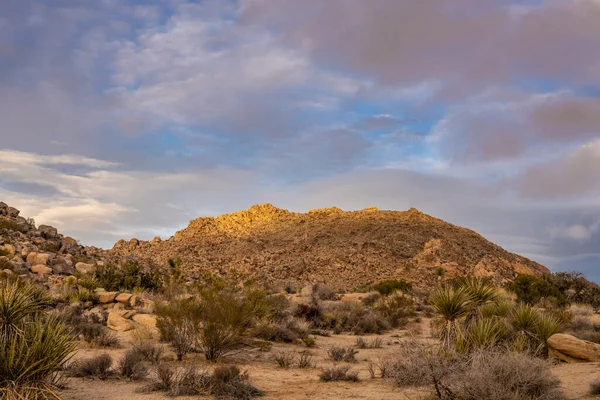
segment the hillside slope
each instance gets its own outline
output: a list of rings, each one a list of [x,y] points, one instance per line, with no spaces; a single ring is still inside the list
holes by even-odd
[[[165,241],[156,238],[149,242],[134,240],[117,242],[111,252],[116,256],[132,256],[149,259],[165,266],[169,258],[180,258],[186,275],[191,279],[199,277],[205,270],[222,275],[236,274],[278,287],[303,285],[308,283],[325,282],[340,290],[352,290],[386,279],[403,279],[419,286],[428,286],[437,280],[436,269],[443,268],[446,276],[471,275],[491,278],[498,283],[512,279],[516,273],[539,274],[549,272],[545,267],[523,257],[506,251],[473,231],[459,227],[412,209],[405,212],[383,211],[373,208],[351,212],[345,212],[337,208],[313,210],[307,213],[295,213],[265,204],[251,207],[247,210],[219,216],[199,218],[190,222],[189,226]]]

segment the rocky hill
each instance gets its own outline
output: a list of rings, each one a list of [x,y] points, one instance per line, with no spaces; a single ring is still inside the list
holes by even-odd
[[[117,242],[110,253],[116,256],[131,256],[166,265],[169,258],[181,258],[181,267],[190,279],[198,278],[206,271],[223,275],[235,274],[280,288],[287,286],[298,287],[308,283],[325,282],[339,290],[354,290],[385,279],[403,279],[419,286],[427,286],[437,281],[440,273],[447,277],[466,275],[489,277],[498,283],[506,282],[519,273],[539,275],[549,271],[543,266],[520,256],[506,251],[473,231],[456,226],[413,209],[403,212],[381,210],[374,208],[351,212],[345,212],[337,208],[319,209],[305,213],[295,213],[265,204],[251,207],[247,210],[219,216],[199,218],[190,222],[189,226],[165,241],[156,238],[148,242],[135,239]]]
[[[66,237],[58,232],[56,228],[46,225],[36,226],[34,221],[21,216],[19,210],[0,201],[0,273],[7,274],[15,274],[42,283],[51,284],[62,276],[74,274],[76,270],[83,272],[91,270],[95,264],[103,264],[109,255],[104,250],[93,247],[86,247],[79,244],[74,238]]]

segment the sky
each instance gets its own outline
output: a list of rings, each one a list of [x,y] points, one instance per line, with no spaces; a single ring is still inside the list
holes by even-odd
[[[231,212],[264,202],[295,211],[334,206],[351,211],[373,206],[403,211],[411,207],[477,231],[506,249],[534,259],[555,271],[580,271],[600,283],[600,0],[231,0],[1,0],[0,5],[0,200],[20,209],[23,214],[89,244],[109,249],[118,239],[168,237],[197,217]]]

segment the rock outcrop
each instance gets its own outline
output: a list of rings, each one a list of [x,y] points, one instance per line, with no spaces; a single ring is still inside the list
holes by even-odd
[[[445,276],[472,275],[490,278],[500,284],[512,280],[517,273],[539,275],[549,272],[545,267],[493,244],[474,231],[456,226],[413,209],[405,212],[383,211],[373,207],[361,211],[345,212],[338,208],[316,209],[304,214],[291,212],[266,204],[251,207],[247,210],[219,216],[198,218],[167,240],[154,239],[149,242],[135,239],[118,241],[110,252],[115,255],[146,258],[160,265],[166,265],[169,258],[181,258],[181,268],[190,280],[198,279],[208,272],[217,275],[236,275],[281,288],[288,286],[299,288],[314,282],[325,282],[340,290],[354,290],[385,279],[404,279],[418,286],[427,286],[436,282],[439,271],[443,269]]]
[[[600,361],[600,345],[595,343],[579,339],[571,335],[565,334],[556,334],[551,336],[548,340],[549,351],[550,355],[562,361],[571,363],[592,362]]]

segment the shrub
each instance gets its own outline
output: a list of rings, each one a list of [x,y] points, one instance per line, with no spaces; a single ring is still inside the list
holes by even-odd
[[[170,396],[182,396],[211,395],[217,398],[227,398],[245,400],[264,395],[264,393],[247,382],[248,378],[247,373],[240,373],[239,367],[233,366],[222,366],[215,368],[212,375],[206,372],[199,372],[192,364],[184,368],[173,369],[165,365],[159,365],[157,372],[157,380],[150,385],[147,389],[151,391],[165,391]]]
[[[564,307],[567,303],[567,300],[563,294],[559,289],[558,286],[553,283],[551,277],[547,275],[541,278],[528,275],[519,275],[515,280],[507,285],[508,289],[516,294],[518,299],[530,305],[534,305],[544,298],[552,297],[556,298],[559,305]]]
[[[248,400],[254,397],[259,397],[264,395],[264,392],[256,388],[247,382],[248,378],[247,372],[242,374],[237,366],[220,366],[215,369],[211,380],[210,393],[217,398],[229,398],[243,400]]]
[[[410,292],[412,289],[412,285],[402,280],[386,280],[373,285],[372,289],[380,293],[381,295],[386,296],[391,294],[396,291],[400,291],[406,293]]]
[[[94,303],[98,301],[98,295],[92,291],[83,287],[70,291],[68,295],[68,301],[72,304],[77,302],[81,303],[90,302]]]
[[[111,365],[112,367],[112,359],[110,355],[105,353],[98,356],[86,359],[78,360],[72,363],[68,368],[69,374],[74,377],[95,377],[101,379],[105,379],[112,374]]]
[[[8,260],[4,259],[0,259],[0,271],[5,270],[3,269],[8,269],[12,270],[13,266],[13,264]]]
[[[524,354],[486,351],[476,353],[469,357],[462,357],[455,354],[428,349],[415,343],[410,343],[399,352],[394,359],[386,360],[385,377],[393,379],[400,386],[432,386],[435,399],[451,399],[472,400],[485,399],[494,400],[565,399],[560,390],[560,382],[552,376],[547,362]]]
[[[296,356],[293,352],[287,351],[289,352],[281,351],[274,355],[274,359],[279,367],[282,368],[289,368],[294,362],[296,358]]]
[[[200,308],[201,328],[199,334],[199,343],[207,360],[215,361],[240,347],[243,343],[244,337],[253,320],[252,305],[237,293],[228,289],[218,289],[214,287],[209,287],[201,290],[200,301]]]
[[[160,361],[163,354],[164,350],[162,346],[156,345],[150,342],[139,342],[133,344],[133,350],[140,355],[143,360],[150,362],[157,365]]]
[[[9,219],[4,218],[0,218],[0,230],[5,229],[19,232],[23,232],[23,229],[21,225]]]
[[[312,286],[312,297],[321,300],[337,300],[338,298],[337,294],[327,285],[322,283],[317,283]]]
[[[382,340],[379,338],[375,338],[371,340],[366,340],[362,337],[357,337],[355,346],[360,349],[366,349],[381,348],[382,346]]]
[[[193,350],[196,343],[199,329],[200,317],[200,309],[197,303],[192,299],[174,299],[167,303],[156,303],[157,324],[161,337],[163,341],[170,342],[174,349],[178,360],[181,361],[186,354]]]
[[[75,349],[76,343],[73,333],[57,316],[44,313],[44,308],[51,303],[46,294],[32,285],[24,284],[16,280],[0,281],[0,397],[19,398],[26,395],[30,398],[56,398],[49,386],[56,383],[57,376],[56,372],[62,369]]]
[[[323,369],[319,377],[321,381],[327,382],[332,381],[341,381],[356,382],[359,380],[358,376],[358,372],[350,371],[350,367],[341,365],[336,367],[335,365],[331,367]]]
[[[382,298],[375,304],[374,309],[376,313],[377,313],[387,320],[390,326],[396,328],[400,326],[405,326],[409,317],[413,317],[416,315],[414,303],[413,299],[407,296],[400,294],[393,294]]]
[[[305,368],[310,368],[314,367],[314,363],[312,355],[307,351],[303,351],[299,353],[299,357],[297,363],[298,368],[304,369]]]
[[[0,248],[0,257],[4,257],[2,256],[9,258],[10,256],[9,252],[3,248]]]
[[[355,356],[358,352],[358,351],[350,347],[345,348],[343,347],[334,346],[327,350],[328,357],[332,360],[338,362],[345,361],[343,362],[357,363]]]
[[[58,244],[51,242],[46,242],[39,246],[42,251],[55,253],[59,251],[60,250],[60,246]]]
[[[123,357],[119,363],[119,374],[123,377],[132,380],[140,380],[145,378],[148,374],[148,370],[146,366],[142,363],[143,359],[142,355],[135,350],[136,349],[131,349],[125,353]]]
[[[471,300],[467,291],[463,287],[456,288],[450,286],[438,288],[440,289],[430,297],[430,302],[438,314],[440,314],[441,320],[438,324],[440,334],[440,338],[444,347],[449,348],[462,333],[462,328],[460,323],[460,319],[467,316],[473,309]]]
[[[154,290],[161,287],[163,279],[162,275],[157,268],[153,269],[142,269],[137,262],[130,261],[120,266],[112,264],[108,264],[96,267],[94,278],[100,286],[107,290],[112,291],[126,290],[131,291],[136,287],[140,287],[149,290]]]
[[[261,322],[254,327],[252,333],[253,336],[261,339],[275,342],[292,343],[298,340],[299,338],[298,334],[288,327],[286,323]]]
[[[581,273],[575,272],[560,272],[548,275],[548,280],[551,281],[566,298],[568,302],[577,303],[589,304],[592,308],[597,309],[600,305],[600,287],[595,283],[588,281]]]
[[[590,385],[590,394],[597,396],[600,395],[600,380],[594,380]]]

